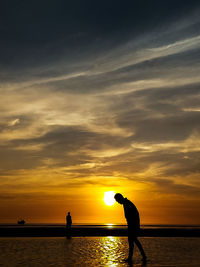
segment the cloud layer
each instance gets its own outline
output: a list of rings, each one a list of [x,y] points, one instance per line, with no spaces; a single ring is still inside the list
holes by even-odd
[[[56,1],[27,1],[6,1],[2,7],[0,33],[3,40],[0,45],[0,93],[0,151],[1,163],[0,170],[1,198],[7,206],[11,198],[23,197],[25,191],[35,200],[41,194],[62,196],[67,188],[80,188],[90,185],[120,188],[121,184],[137,183],[138,188],[142,185],[140,200],[146,191],[156,199],[172,197],[175,201],[180,198],[196,207],[200,201],[199,167],[200,151],[200,42],[200,25],[198,1],[165,1],[165,3],[157,1],[116,1],[102,1],[98,3],[93,1]],[[195,222],[200,223],[199,215]]]

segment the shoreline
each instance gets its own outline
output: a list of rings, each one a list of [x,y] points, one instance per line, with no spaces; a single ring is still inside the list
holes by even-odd
[[[14,226],[0,226],[0,237],[62,237],[66,236],[66,226],[45,226],[17,225]],[[99,226],[73,226],[71,229],[71,236],[74,237],[99,236],[127,236],[127,227]],[[170,228],[145,228],[141,227],[140,232],[138,236],[145,237],[200,237],[200,228],[174,228],[176,227]]]

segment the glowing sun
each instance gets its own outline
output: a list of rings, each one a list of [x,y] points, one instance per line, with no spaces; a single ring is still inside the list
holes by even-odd
[[[115,192],[113,191],[107,191],[109,192],[105,192],[104,195],[104,199],[103,199],[106,205],[111,206],[115,203],[115,199],[114,198]]]

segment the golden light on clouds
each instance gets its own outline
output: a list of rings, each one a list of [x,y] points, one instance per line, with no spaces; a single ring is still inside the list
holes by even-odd
[[[52,14],[58,14],[61,10],[59,5],[55,4],[51,14],[52,5],[48,5],[38,13],[38,8],[32,10],[36,16],[29,16],[30,22],[22,21],[26,10],[20,4],[18,12],[10,12],[0,17],[3,31],[0,53],[0,96],[0,221],[9,221],[16,222],[18,216],[23,217],[29,222],[64,222],[67,209],[71,212],[74,223],[125,223],[121,206],[114,204],[113,192],[119,192],[135,203],[141,213],[141,223],[200,223],[199,207],[200,203],[200,105],[200,68],[199,55],[200,51],[199,16],[199,9],[193,7],[195,15],[189,12],[187,3],[187,13],[181,9],[185,4],[181,3],[179,7],[173,4],[174,18],[165,16],[170,8],[150,8],[145,13],[143,5],[138,9],[132,6],[142,1],[129,1],[131,12],[126,12],[127,7],[113,5],[112,19],[106,19],[107,13],[105,8],[97,10],[97,16],[90,16],[91,9],[87,9],[85,16],[80,17],[82,5],[76,5],[72,11],[69,6],[60,19],[54,19],[54,31],[49,30],[52,23]],[[12,27],[15,20],[17,27]],[[44,17],[39,14],[50,14]]]

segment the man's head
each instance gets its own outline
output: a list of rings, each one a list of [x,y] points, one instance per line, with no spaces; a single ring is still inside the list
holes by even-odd
[[[124,202],[124,198],[122,194],[118,193],[116,193],[114,197],[117,202],[121,204],[125,203]]]

